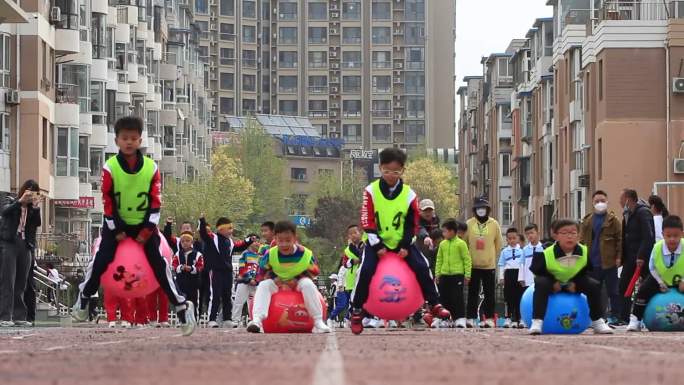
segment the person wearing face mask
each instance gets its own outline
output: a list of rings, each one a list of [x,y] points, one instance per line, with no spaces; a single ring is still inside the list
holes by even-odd
[[[466,326],[470,328],[475,326],[475,320],[478,316],[479,295],[481,286],[484,293],[484,299],[482,310],[486,319],[483,325],[486,328],[494,328],[495,287],[496,283],[496,267],[498,255],[502,248],[502,233],[499,223],[494,219],[490,217],[491,206],[485,197],[475,199],[473,207],[474,216],[467,221],[468,228],[465,240],[468,245],[472,260],[472,271],[468,289],[467,318]]]
[[[621,325],[620,317],[622,305],[622,300],[618,290],[618,268],[621,264],[622,244],[621,222],[614,212],[608,210],[608,196],[606,192],[599,190],[592,195],[593,211],[583,218],[580,228],[580,242],[589,248],[589,260],[593,267],[588,274],[602,285],[605,285],[609,298],[610,310],[609,325]]]

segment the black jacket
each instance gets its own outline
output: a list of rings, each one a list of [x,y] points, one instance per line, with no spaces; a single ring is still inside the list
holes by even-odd
[[[647,262],[649,260],[651,252],[655,242],[655,234],[653,216],[649,208],[644,203],[638,203],[633,212],[629,212],[624,218],[622,226],[623,236],[623,263],[628,262],[633,262],[640,258]]]
[[[218,233],[214,233],[207,230],[207,224],[204,218],[200,218],[200,235],[204,245],[203,251],[205,262],[205,270],[233,270],[232,257],[234,252],[241,252],[247,249],[253,242],[250,237],[244,240],[234,241],[232,239],[224,237]]]
[[[555,278],[548,270],[546,264],[545,255],[542,251],[534,253],[532,262],[530,266],[530,271],[536,276],[540,276],[547,277],[551,278],[555,280]],[[552,247],[554,247],[554,253],[556,258],[563,257],[565,254],[557,243]],[[592,265],[589,260],[585,268],[579,271],[575,278],[579,276],[583,275],[592,270]],[[578,244],[575,249],[574,254],[581,255],[582,251]]]
[[[8,197],[2,206],[0,213],[2,220],[0,223],[0,239],[7,242],[14,242],[17,238],[17,233],[21,216],[21,205],[18,199]],[[36,243],[36,238],[37,228],[41,226],[41,221],[40,208],[34,208],[32,203],[27,206],[28,211],[26,219],[25,230],[25,239],[31,248],[35,247]]]

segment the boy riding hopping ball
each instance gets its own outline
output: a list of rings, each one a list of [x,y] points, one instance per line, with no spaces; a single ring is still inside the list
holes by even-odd
[[[354,334],[361,334],[363,330],[363,322],[364,315],[363,306],[368,299],[370,282],[376,271],[379,259],[390,250],[396,252],[404,259],[415,274],[425,299],[430,306],[431,313],[436,317],[448,320],[451,314],[438,301],[438,293],[427,260],[413,243],[413,238],[417,233],[419,214],[416,194],[409,186],[404,184],[401,178],[408,156],[398,148],[387,148],[380,152],[379,156],[382,178],[373,182],[365,189],[361,216],[361,223],[368,236],[358,278],[353,294],[352,306],[351,329]]]

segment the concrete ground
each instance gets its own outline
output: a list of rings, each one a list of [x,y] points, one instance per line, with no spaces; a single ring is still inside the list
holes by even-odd
[[[641,333],[628,335],[619,329],[614,336],[595,336],[588,332],[578,336],[529,336],[522,330],[486,329],[464,330],[448,329],[419,331],[387,329],[366,330],[361,336],[354,336],[346,328],[329,335],[250,335],[242,329],[199,329],[190,337],[182,337],[178,329],[134,329],[128,330],[87,327],[62,327],[64,328],[0,329],[0,383],[9,385],[74,384],[217,384],[351,385],[356,384],[516,384],[596,384],[600,383],[637,384],[680,383],[684,375],[683,355],[684,334]]]

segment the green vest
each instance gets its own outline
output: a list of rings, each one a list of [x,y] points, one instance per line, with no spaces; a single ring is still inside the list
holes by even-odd
[[[586,267],[588,259],[588,250],[586,246],[580,244],[579,246],[582,250],[582,254],[579,259],[575,262],[574,266],[564,266],[556,259],[554,249],[555,245],[550,246],[544,250],[545,261],[547,270],[560,282],[565,285],[567,283],[572,279],[584,268]]]
[[[670,287],[674,286],[677,277],[681,278],[684,277],[684,256],[680,255],[674,266],[667,268],[664,262],[663,247],[664,241],[661,240],[656,243],[654,247],[655,255],[654,265],[656,270],[665,283]],[[680,242],[684,250],[684,238]]]
[[[281,265],[279,257],[278,247],[277,246],[270,249],[268,262],[276,275],[283,280],[288,281],[293,279],[308,270],[312,260],[313,254],[311,250],[304,248],[304,253],[301,259],[296,263],[286,266]]]
[[[348,290],[353,290],[356,284],[357,278],[357,274],[360,264],[352,264],[352,268],[348,269],[345,277],[345,290],[350,291]],[[344,254],[351,260],[357,260],[359,259],[350,249],[348,245],[344,250]]]
[[[156,167],[154,161],[148,157],[143,156],[143,166],[137,173],[133,174],[125,172],[119,163],[117,156],[112,156],[106,163],[112,177],[114,198],[119,217],[127,224],[133,226],[142,224],[145,219],[150,203],[149,194]]]
[[[371,184],[372,191],[373,203],[375,210],[376,223],[378,235],[389,249],[396,249],[401,241],[403,237],[405,222],[410,206],[410,201],[411,191],[409,186],[404,184],[401,192],[397,197],[391,200],[385,198],[380,189],[380,180],[377,180]]]

